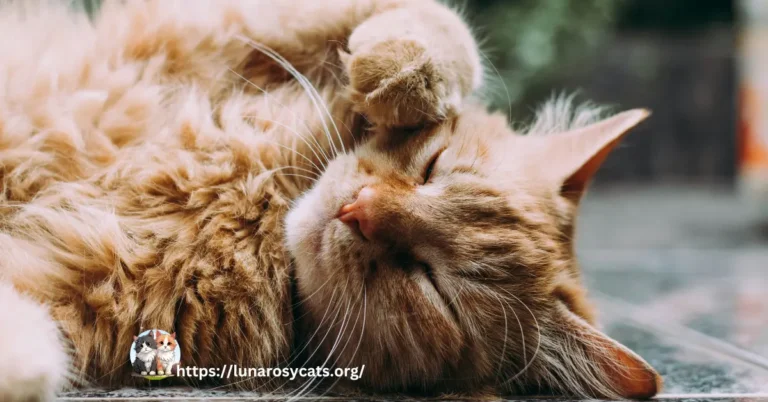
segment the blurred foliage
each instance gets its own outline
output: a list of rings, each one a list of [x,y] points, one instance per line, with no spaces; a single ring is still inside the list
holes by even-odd
[[[489,69],[486,75],[489,79],[488,87],[490,99],[496,105],[503,108],[509,107],[513,114],[532,92],[539,92],[556,78],[597,52],[599,48],[612,34],[619,10],[626,4],[626,0],[517,0],[511,1],[469,0],[455,5],[463,9],[481,42]]]
[[[72,0],[71,5],[76,9],[83,10],[91,16],[97,11],[102,1],[100,0]]]
[[[482,43],[489,69],[486,75],[489,79],[487,91],[489,98],[498,108],[508,109],[513,119],[530,116],[530,108],[557,91],[580,89],[566,86],[570,77],[578,76],[600,62],[601,50],[621,32],[683,32],[710,27],[717,24],[732,25],[735,19],[734,0],[456,0],[449,2],[464,11]],[[636,59],[627,61],[627,68],[644,70],[653,60]]]

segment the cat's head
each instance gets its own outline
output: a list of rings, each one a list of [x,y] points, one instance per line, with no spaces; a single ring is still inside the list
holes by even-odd
[[[170,334],[164,333],[157,331],[155,335],[155,341],[157,345],[158,350],[163,351],[171,351],[175,349],[177,344],[175,337],[175,333]]]
[[[157,344],[154,338],[151,333],[139,337],[135,337],[134,344],[135,351],[138,353],[143,353],[157,349]]]
[[[355,150],[332,161],[314,187],[298,200],[287,217],[287,243],[294,259],[300,326],[310,359],[339,367],[365,366],[364,385],[374,390],[429,392],[473,390],[490,386],[507,391],[532,391],[544,387],[560,393],[610,397],[650,397],[660,389],[660,377],[640,357],[594,328],[593,311],[585,296],[573,250],[572,238],[578,203],[595,171],[624,134],[648,115],[644,110],[631,110],[598,122],[586,122],[593,114],[583,110],[575,112],[557,103],[548,106],[526,136],[513,133],[504,117],[471,107],[453,120],[418,133],[378,132]]]

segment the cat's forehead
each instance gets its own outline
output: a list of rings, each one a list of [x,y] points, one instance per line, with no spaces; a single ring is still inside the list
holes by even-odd
[[[454,156],[481,157],[489,153],[489,150],[508,146],[507,137],[515,134],[506,126],[506,120],[501,116],[475,111],[459,115],[438,124],[432,125],[417,129],[384,129],[377,131],[363,151],[364,156],[370,156],[374,153],[382,153],[396,159],[400,158],[404,161],[411,160],[415,154],[431,153],[437,150],[450,148]]]
[[[504,115],[488,112],[483,109],[470,107],[458,115],[439,124],[418,130],[389,130],[377,132],[367,145],[358,151],[361,165],[377,167],[378,174],[400,176],[395,172],[403,172],[412,176],[422,174],[427,163],[439,152],[440,158],[436,168],[440,175],[446,177],[444,184],[448,182],[471,191],[492,189],[516,205],[535,206],[544,202],[551,194],[549,183],[542,179],[547,168],[547,161],[536,156],[525,136],[515,133],[510,127]]]

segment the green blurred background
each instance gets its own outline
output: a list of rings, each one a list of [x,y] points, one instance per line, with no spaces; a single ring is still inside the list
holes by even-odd
[[[736,172],[737,78],[736,60],[736,7],[732,0],[470,0],[459,4],[485,43],[486,55],[495,68],[488,72],[497,82],[492,81],[491,96],[496,107],[507,109],[509,102],[511,119],[525,121],[531,118],[533,108],[554,94],[577,92],[577,98],[611,106],[617,109],[645,106],[653,111],[652,118],[629,137],[600,172],[601,182],[623,180],[642,181],[733,182]]]

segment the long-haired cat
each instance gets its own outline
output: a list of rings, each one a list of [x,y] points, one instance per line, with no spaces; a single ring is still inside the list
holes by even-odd
[[[175,337],[175,333],[170,334],[157,331],[154,338],[157,345],[157,373],[160,375],[168,375],[172,374],[175,361],[175,351],[177,344]]]
[[[141,375],[155,375],[159,367],[156,359],[159,353],[158,344],[151,331],[145,335],[137,337],[134,337],[134,349],[136,356],[133,365],[134,372]]]
[[[660,389],[660,378],[640,357],[598,331],[573,253],[573,231],[578,203],[595,171],[622,136],[648,114],[636,109],[598,122],[592,111],[552,102],[526,132],[512,132],[504,118],[469,100],[482,83],[480,56],[469,30],[453,11],[431,0],[130,0],[106,2],[93,22],[46,1],[5,3],[0,13],[0,103],[0,301],[0,361],[22,361],[26,350],[45,351],[47,359],[18,371],[0,364],[0,400],[48,399],[65,386],[85,384],[119,386],[132,382],[124,354],[139,328],[175,328],[189,366],[269,367],[310,364],[331,367],[366,366],[360,381],[336,384],[336,389],[423,394],[492,392],[501,394],[539,392],[602,397],[650,397]],[[279,379],[237,384],[285,391]],[[319,379],[308,379],[294,394],[313,392]]]

